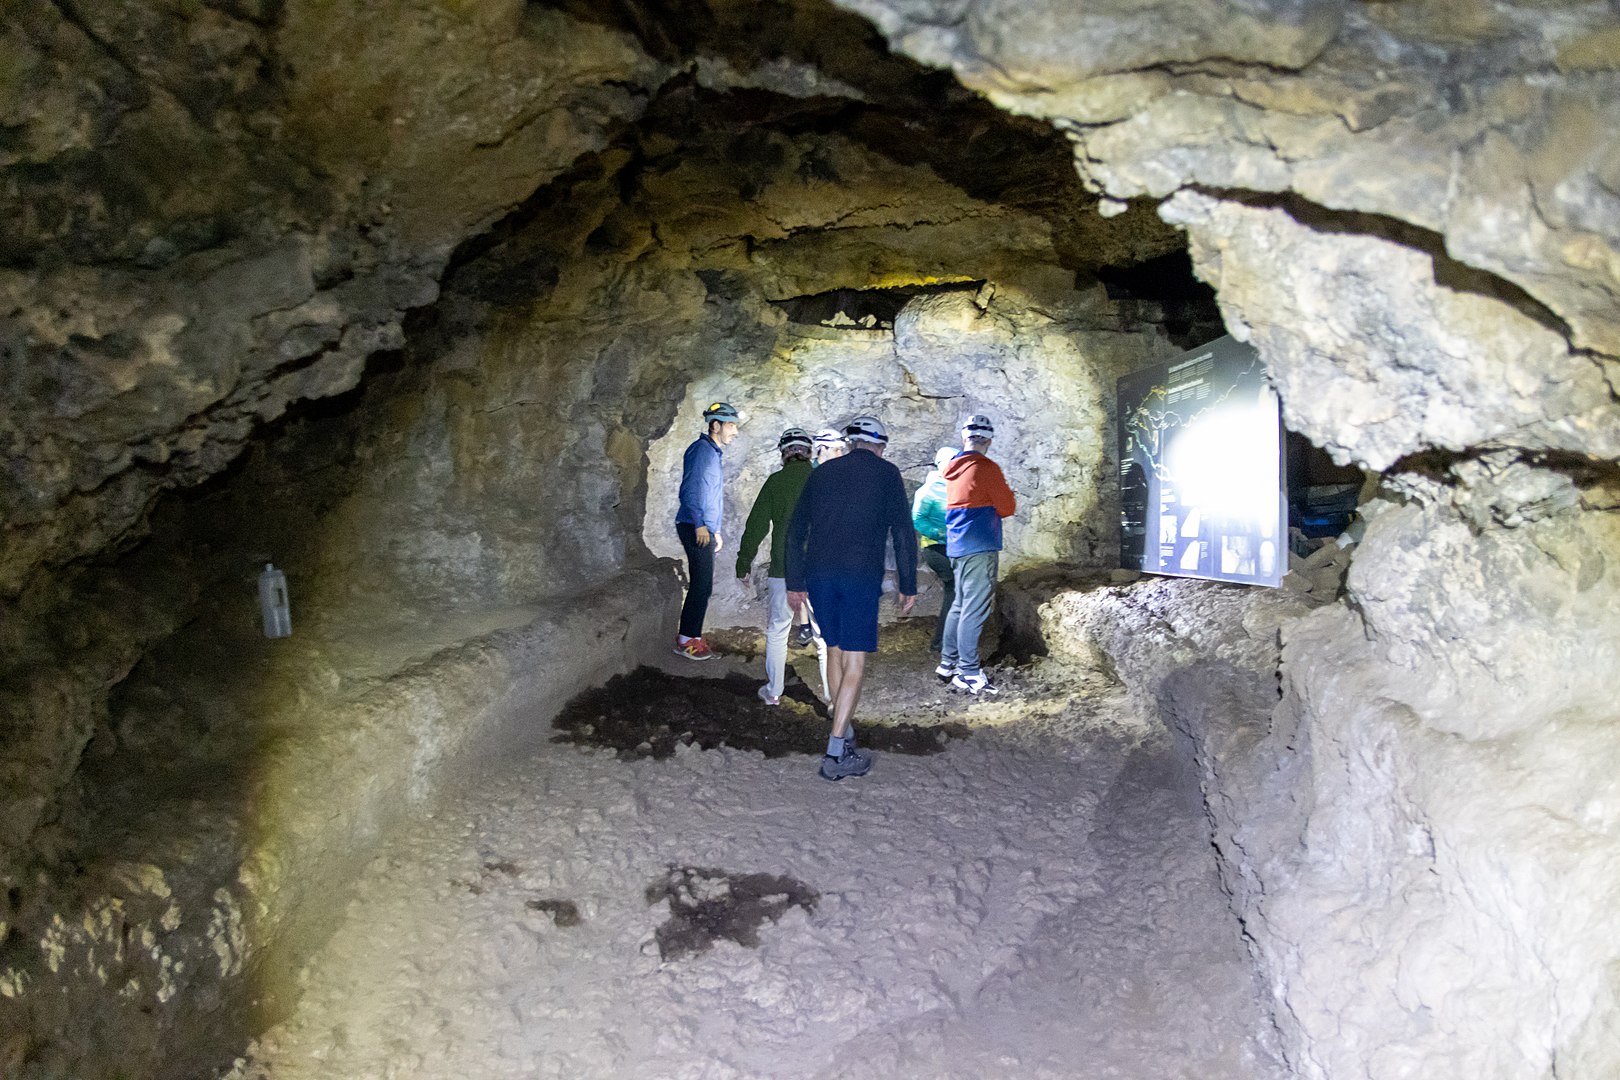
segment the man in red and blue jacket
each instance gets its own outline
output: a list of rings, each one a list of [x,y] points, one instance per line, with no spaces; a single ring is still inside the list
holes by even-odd
[[[1002,520],[1016,513],[1016,498],[998,465],[986,455],[995,434],[990,418],[975,413],[964,420],[961,429],[964,452],[947,463],[943,471],[946,484],[946,554],[950,559],[956,585],[955,597],[943,629],[940,663],[935,674],[950,679],[953,687],[975,694],[995,694],[998,688],[981,670],[978,643],[992,604],[1003,540]]]

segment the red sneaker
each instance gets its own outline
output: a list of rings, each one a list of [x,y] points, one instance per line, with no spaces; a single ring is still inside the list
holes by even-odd
[[[715,654],[701,637],[693,638],[682,644],[678,640],[673,650],[675,654],[691,660],[708,660],[713,659]]]

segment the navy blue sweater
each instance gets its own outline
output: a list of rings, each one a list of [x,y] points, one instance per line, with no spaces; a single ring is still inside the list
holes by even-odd
[[[789,525],[786,552],[786,586],[791,591],[806,591],[809,575],[851,574],[882,578],[885,547],[892,537],[901,595],[916,594],[917,544],[910,517],[910,506],[898,468],[869,451],[855,449],[844,456],[826,462],[814,470],[806,482]]]

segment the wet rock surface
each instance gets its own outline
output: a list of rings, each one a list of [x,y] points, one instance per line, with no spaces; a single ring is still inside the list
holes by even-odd
[[[1545,573],[1532,593],[1502,574],[1474,573],[1477,624],[1466,645],[1397,635],[1385,591],[1437,587],[1426,571],[1383,577],[1378,546],[1458,545],[1479,561],[1501,557],[1504,543],[1554,548],[1586,528],[1612,528],[1613,515],[1555,514],[1533,528],[1539,535],[1473,535],[1436,512],[1391,506],[1374,513],[1367,540],[1353,548],[1347,587],[1356,607],[1332,601],[1333,591],[1291,586],[1275,591],[1158,579],[1124,587],[1033,583],[1008,598],[1021,619],[1039,621],[1052,660],[1119,679],[1133,710],[1185,732],[1195,743],[1225,880],[1270,984],[1287,1006],[1278,1023],[1291,1064],[1301,1075],[1333,1077],[1384,1073],[1446,1059],[1477,1075],[1507,1078],[1545,1070],[1545,1054],[1479,1042],[1463,1046],[1430,1026],[1440,1017],[1454,1030],[1496,1027],[1514,1032],[1522,1047],[1559,1045],[1558,1058],[1583,1076],[1602,1077],[1611,1069],[1613,1048],[1596,1034],[1611,1025],[1614,1010],[1591,956],[1587,928],[1611,925],[1619,879],[1613,858],[1573,856],[1606,845],[1601,823],[1576,823],[1615,769],[1616,751],[1585,716],[1605,715],[1606,706],[1570,702],[1580,683],[1563,677],[1577,650],[1613,636],[1612,623],[1594,615],[1552,623],[1518,608],[1523,604],[1581,606],[1580,577],[1571,570]],[[1555,1005],[1561,985],[1593,987],[1576,1016]],[[1313,928],[1347,911],[1356,911],[1356,930],[1325,936]],[[1481,647],[1493,648],[1492,675],[1464,674]],[[1500,988],[1490,1000],[1460,989],[1486,983]],[[1396,956],[1427,958],[1421,966],[1389,970]],[[1347,969],[1379,973],[1358,981],[1331,975]],[[1412,648],[1400,664],[1389,663],[1386,650]],[[1578,546],[1589,553],[1609,543],[1591,536]],[[1285,580],[1310,585],[1312,570]]]
[[[408,620],[342,628],[301,624],[295,637],[272,642],[246,632],[228,636],[201,625],[150,658],[120,691],[104,739],[116,742],[84,765],[86,787],[74,832],[57,834],[75,871],[11,892],[0,962],[0,1045],[18,1077],[87,1076],[119,1069],[138,1075],[208,1076],[235,1055],[259,1022],[289,1008],[297,996],[296,970],[331,925],[334,886],[366,863],[381,835],[422,813],[439,797],[456,761],[466,763],[532,740],[533,704],[624,667],[662,634],[656,595],[673,600],[672,582],[648,576],[630,590],[634,602],[600,595],[585,608],[536,607],[436,621],[430,631]],[[514,860],[490,853],[451,884],[468,896],[493,891],[523,872]],[[561,637],[594,641],[594,647],[541,665],[534,660]],[[334,738],[355,749],[353,755],[333,753]]]
[[[357,883],[355,904],[309,971],[301,1010],[257,1041],[230,1075],[237,1080],[299,1080],[406,1070],[422,1080],[468,1076],[651,1080],[676,1075],[875,1080],[885,1077],[1034,1080],[1080,1075],[1196,1076],[1202,1080],[1279,1080],[1283,1076],[1238,927],[1225,903],[1189,748],[1145,727],[1126,740],[1118,687],[1047,678],[1035,666],[1019,702],[958,701],[976,735],[929,755],[880,754],[870,775],[832,786],[802,757],[682,746],[667,760],[633,759],[551,742],[501,764],[391,843]],[[927,652],[885,633],[885,650],[871,661],[877,699],[900,700]],[[572,897],[583,920],[567,930],[526,906],[536,895]],[[518,866],[475,895],[446,881],[475,876],[492,860]],[[666,931],[670,909],[689,914],[678,935]],[[886,705],[871,706],[872,727],[896,718]]]
[[[551,916],[554,925],[560,928],[570,928],[580,925],[582,918],[577,904],[573,900],[559,899],[535,899],[524,902],[527,908]]]
[[[672,866],[664,879],[648,885],[645,896],[649,905],[667,903],[671,917],[655,931],[660,958],[668,962],[708,950],[718,940],[724,939],[746,947],[759,947],[759,930],[767,921],[776,922],[791,907],[798,907],[808,914],[814,912],[818,894],[805,884],[788,877],[761,873],[739,874],[717,869]]]
[[[768,706],[758,697],[759,679],[734,673],[721,678],[682,678],[645,666],[573,698],[553,722],[555,741],[614,749],[624,759],[671,757],[679,746],[756,750],[768,757],[823,754],[831,721],[826,706],[790,668],[782,705]],[[968,737],[968,729],[959,724],[875,723],[858,725],[860,745],[878,751],[920,755],[942,752],[951,740]]]

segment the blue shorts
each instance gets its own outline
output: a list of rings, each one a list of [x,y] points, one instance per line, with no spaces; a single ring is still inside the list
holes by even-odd
[[[807,585],[815,620],[827,646],[850,652],[877,652],[879,604],[882,592],[882,577],[850,574],[810,576]]]

